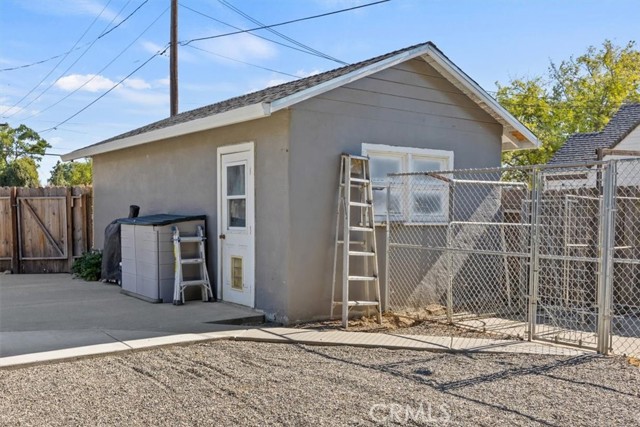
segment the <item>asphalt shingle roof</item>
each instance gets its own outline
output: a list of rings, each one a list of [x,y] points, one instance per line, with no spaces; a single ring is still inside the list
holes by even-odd
[[[601,132],[583,133],[578,133],[571,135],[550,161],[549,164],[557,164],[593,161],[597,160],[596,150],[601,148],[606,149],[610,149],[615,147],[619,143],[632,131],[640,125],[640,103],[624,105],[620,108]]]
[[[98,145],[160,129],[197,119],[206,117],[243,107],[264,102],[272,102],[352,72],[378,62],[413,49],[428,45],[436,49],[437,48],[431,41],[411,46],[376,57],[311,76],[236,97],[192,110],[180,113],[176,115],[141,127],[102,141],[93,145]]]

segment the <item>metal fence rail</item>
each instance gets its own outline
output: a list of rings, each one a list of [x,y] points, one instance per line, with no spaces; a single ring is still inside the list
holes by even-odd
[[[427,307],[441,307],[439,320],[506,336],[548,341],[595,349],[602,353],[640,354],[640,159],[616,159],[584,164],[415,173],[391,175],[387,195],[387,307],[393,311],[419,311]]]

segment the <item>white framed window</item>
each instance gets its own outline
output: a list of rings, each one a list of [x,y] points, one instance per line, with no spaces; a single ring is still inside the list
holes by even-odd
[[[453,169],[453,151],[362,143],[362,154],[370,158],[371,177],[374,188],[374,210],[377,223],[386,221],[387,213],[387,190],[391,181],[388,174],[393,173],[405,173],[449,170]],[[426,176],[413,176],[405,182],[402,191],[391,191],[389,203],[389,219],[393,221],[402,221],[406,223],[425,224],[440,224],[448,222],[448,203],[449,199],[448,186],[445,182]],[[385,189],[376,189],[384,186]]]

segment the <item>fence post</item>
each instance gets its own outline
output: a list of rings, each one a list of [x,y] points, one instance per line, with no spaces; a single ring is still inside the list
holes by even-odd
[[[449,204],[450,216],[447,224],[446,239],[446,247],[448,263],[448,279],[446,300],[447,302],[446,313],[448,322],[453,324],[453,284],[455,275],[454,270],[452,243],[452,236],[451,225],[452,221],[455,221],[455,182],[451,181],[449,184]]]
[[[543,175],[540,169],[536,168],[533,173],[531,197],[530,238],[530,254],[529,277],[529,302],[528,307],[529,311],[528,316],[529,323],[528,334],[528,340],[532,341],[535,337],[536,332],[537,314],[538,283],[539,275],[539,239],[541,194],[543,190]]]
[[[608,354],[611,335],[611,313],[613,278],[613,263],[615,239],[615,216],[617,164],[614,159],[606,163],[604,176],[602,180],[602,194],[601,215],[599,239],[599,257],[600,269],[598,277],[598,334],[597,351],[602,354]]]
[[[11,223],[12,245],[12,252],[11,269],[13,274],[20,274],[20,258],[19,253],[20,249],[19,242],[19,234],[18,236],[19,229],[18,224],[17,187],[12,187],[10,191],[10,203]]]
[[[390,249],[390,226],[391,228],[389,210],[391,205],[390,201],[391,181],[388,181],[386,187],[386,219],[385,242],[385,274],[384,293],[384,297],[383,312],[388,311],[389,303],[389,293],[390,273],[389,269]]]

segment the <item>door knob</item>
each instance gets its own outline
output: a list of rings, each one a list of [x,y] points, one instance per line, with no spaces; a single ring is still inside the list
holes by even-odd
[[[226,238],[225,234],[220,234],[219,237],[219,239],[224,239]]]

